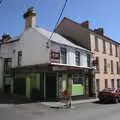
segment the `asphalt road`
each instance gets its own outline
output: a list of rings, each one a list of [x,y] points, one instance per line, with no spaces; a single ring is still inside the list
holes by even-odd
[[[118,104],[101,104],[91,103],[77,104],[72,106],[72,109],[65,109],[61,108],[61,109],[54,108],[50,108],[40,104],[41,103],[32,103],[34,104],[16,105],[3,107],[5,106],[0,107],[0,120],[119,120],[120,118],[120,103]]]

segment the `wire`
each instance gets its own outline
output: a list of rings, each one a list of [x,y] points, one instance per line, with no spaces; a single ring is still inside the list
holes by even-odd
[[[0,6],[2,4],[3,0],[0,0]]]
[[[52,37],[58,24],[60,20],[65,8],[67,4],[68,0],[65,0],[65,2],[61,12],[59,17],[53,30],[53,32],[52,32],[50,37],[49,39],[50,41]]]

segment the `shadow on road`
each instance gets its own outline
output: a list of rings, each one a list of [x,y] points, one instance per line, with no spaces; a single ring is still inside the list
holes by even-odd
[[[6,94],[0,93],[0,104],[25,104],[29,103],[38,102],[38,101],[27,99],[27,98],[16,95],[10,94]]]

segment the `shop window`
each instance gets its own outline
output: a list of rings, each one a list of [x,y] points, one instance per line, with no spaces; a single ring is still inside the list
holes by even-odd
[[[83,77],[82,77],[78,74],[73,74],[72,78],[73,80],[73,84],[83,84]]]
[[[80,63],[80,52],[79,51],[75,51],[75,61],[76,65],[78,65],[79,67]]]
[[[66,48],[61,47],[61,62],[62,64],[66,64],[67,62],[67,52]]]

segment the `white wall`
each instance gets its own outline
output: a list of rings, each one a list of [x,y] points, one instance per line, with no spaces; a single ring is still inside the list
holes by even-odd
[[[14,60],[15,60],[13,67],[16,67],[17,65],[17,63],[18,51],[22,51],[22,66],[32,65],[41,64],[49,63],[50,62],[49,59],[49,50],[51,49],[46,48],[46,43],[48,39],[42,35],[37,31],[33,28],[31,28],[29,29],[23,33],[23,34],[20,40],[18,45],[16,47],[16,52],[14,56]]]
[[[80,63],[81,65],[79,66],[87,67],[87,54],[83,51],[82,50],[67,46],[60,44],[59,44],[52,42],[51,45],[51,49],[54,50],[60,50],[60,47],[63,47],[67,49],[67,65],[74,66],[76,66],[75,61],[75,51],[79,51],[81,53],[80,56],[80,61],[81,59]]]

